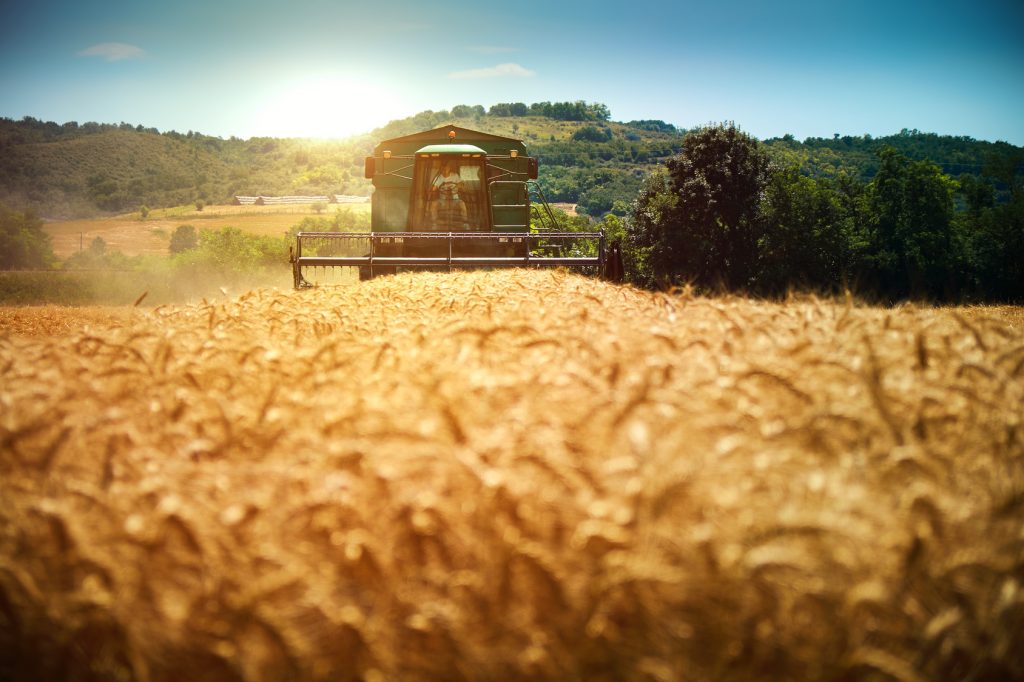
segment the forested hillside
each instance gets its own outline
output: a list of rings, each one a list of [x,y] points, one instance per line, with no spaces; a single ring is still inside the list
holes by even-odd
[[[938,165],[942,172],[955,178],[964,175],[978,176],[988,170],[994,172],[1001,161],[1022,150],[1005,142],[986,142],[963,136],[946,136],[905,129],[896,134],[882,137],[862,136],[841,136],[837,134],[832,138],[808,138],[801,142],[794,139],[792,135],[765,140],[764,144],[776,162],[782,165],[798,165],[804,174],[814,177],[835,177],[842,171],[866,181],[874,177],[880,166],[880,153],[889,146],[912,160],[928,160]]]
[[[540,157],[541,183],[548,200],[578,203],[580,211],[597,216],[611,211],[624,216],[640,190],[644,177],[680,150],[686,131],[659,120],[613,122],[606,106],[580,102],[498,103],[485,110],[483,106],[457,105],[449,111],[427,111],[388,124],[368,134],[337,141],[265,138],[225,139],[194,132],[159,131],[142,125],[44,122],[29,117],[18,121],[0,118],[0,201],[13,208],[30,208],[47,218],[76,217],[203,202],[224,204],[237,194],[368,194],[371,189],[362,172],[363,159],[377,141],[449,123],[524,140],[533,155]],[[934,161],[945,174],[978,176],[1019,148],[1008,145],[904,130],[896,135],[874,138],[869,136],[797,141],[789,135],[764,141],[766,152],[780,167],[796,166],[804,176],[831,178],[845,174],[866,183],[879,170],[879,150],[889,145],[912,159]]]
[[[224,203],[236,194],[310,194],[366,192],[362,174],[362,156],[367,141],[358,139],[337,142],[266,138],[226,139],[194,133],[164,132],[140,126],[40,122],[29,118],[18,122],[0,118],[0,201],[12,206],[30,208],[47,217],[76,217],[194,203]]]

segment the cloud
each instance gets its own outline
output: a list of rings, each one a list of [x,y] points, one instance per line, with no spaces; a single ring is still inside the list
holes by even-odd
[[[79,57],[99,57],[104,59],[109,62],[142,58],[147,54],[142,48],[129,44],[112,42],[97,44],[89,47],[77,53]]]
[[[533,71],[527,69],[516,63],[506,63],[491,67],[453,72],[448,74],[448,78],[461,79],[470,79],[500,77],[506,76],[525,77],[531,77],[537,74]]]
[[[481,54],[496,54],[514,52],[518,51],[518,48],[502,46],[484,45],[468,46],[467,50]]]

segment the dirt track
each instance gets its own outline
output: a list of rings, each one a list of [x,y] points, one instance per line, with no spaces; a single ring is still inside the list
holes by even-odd
[[[774,304],[652,295],[555,271],[406,275],[338,289],[297,292],[258,291],[231,302],[137,312],[122,322],[60,336],[0,335],[0,674],[49,679],[855,679],[1007,679],[1024,677],[1024,333],[1006,322],[976,313],[908,308],[888,311],[813,301]]]

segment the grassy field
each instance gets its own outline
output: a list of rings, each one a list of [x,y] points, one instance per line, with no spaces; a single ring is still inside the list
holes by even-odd
[[[167,255],[170,236],[179,225],[190,224],[197,229],[219,229],[225,227],[235,227],[252,234],[280,236],[307,217],[328,216],[334,211],[347,209],[357,213],[369,214],[370,203],[355,204],[328,204],[325,210],[318,214],[306,205],[286,206],[207,206],[201,212],[189,207],[153,210],[144,221],[137,213],[105,218],[47,222],[43,228],[51,237],[54,251],[58,258],[64,259],[85,248],[97,237],[103,238],[109,249],[118,250],[129,256],[144,254]]]
[[[391,680],[597,679],[620,680],[907,680],[1020,679],[1024,676],[1024,434],[1024,330],[1020,308],[881,308],[808,298],[779,302],[653,294],[554,270],[407,274],[350,286],[298,291],[261,289],[195,304],[156,308],[0,308],[0,679]]]

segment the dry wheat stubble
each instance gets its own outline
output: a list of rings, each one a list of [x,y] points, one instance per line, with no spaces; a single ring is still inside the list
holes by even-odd
[[[1022,434],[1024,339],[1019,329],[982,315],[909,307],[894,311],[807,299],[780,304],[648,294],[556,271],[403,275],[352,287],[296,292],[255,291],[236,300],[136,313],[121,325],[46,336],[0,337],[0,671],[138,679],[550,678],[706,679],[878,677],[925,679],[1023,675]]]

